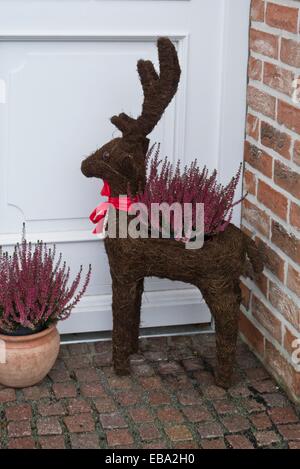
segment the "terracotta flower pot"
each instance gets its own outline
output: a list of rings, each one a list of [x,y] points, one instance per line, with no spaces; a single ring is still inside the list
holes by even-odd
[[[48,373],[54,364],[58,355],[60,344],[60,338],[56,326],[54,325],[38,333],[25,336],[14,336],[0,335],[0,344],[2,351],[5,350],[5,360],[1,359],[6,363],[0,363],[0,384],[10,387],[19,388],[31,386],[40,382]]]

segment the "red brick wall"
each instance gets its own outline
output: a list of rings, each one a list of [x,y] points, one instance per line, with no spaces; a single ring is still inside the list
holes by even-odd
[[[247,279],[242,280],[243,300],[240,327],[242,335],[273,374],[287,389],[291,396],[300,402],[300,367],[292,357],[294,340],[300,336],[300,75],[300,2],[295,0],[252,0],[251,14],[248,101],[245,153],[244,191],[248,191],[248,196],[243,205],[242,216],[242,225],[244,230],[253,237],[265,257],[265,272],[253,282]]]

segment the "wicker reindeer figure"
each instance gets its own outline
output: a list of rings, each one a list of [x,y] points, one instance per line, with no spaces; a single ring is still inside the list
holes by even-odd
[[[138,344],[141,302],[144,278],[151,276],[187,282],[199,288],[215,320],[217,355],[216,384],[226,388],[230,386],[235,354],[238,326],[238,317],[241,298],[239,284],[239,277],[245,273],[249,258],[252,265],[252,272],[260,273],[263,268],[261,258],[253,241],[234,225],[229,224],[226,230],[205,241],[201,249],[186,249],[184,244],[173,239],[159,238],[106,237],[104,242],[109,261],[112,282],[113,340],[113,360],[115,372],[121,376],[130,373],[130,354],[138,352]],[[146,178],[145,159],[149,143],[147,136],[157,124],[176,92],[180,77],[180,68],[175,48],[169,39],[161,37],[158,41],[158,48],[160,71],[159,76],[150,61],[139,60],[137,66],[144,94],[142,113],[136,120],[124,113],[111,118],[111,122],[121,131],[122,137],[113,139],[83,161],[81,170],[85,176],[104,179],[106,186],[105,195],[112,197],[127,194],[129,185],[133,194],[144,186]],[[117,224],[120,214],[117,209]]]

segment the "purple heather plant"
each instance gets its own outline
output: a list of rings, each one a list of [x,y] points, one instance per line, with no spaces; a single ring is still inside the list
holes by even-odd
[[[0,329],[4,332],[10,333],[21,326],[30,329],[45,328],[58,321],[67,319],[75,306],[80,300],[87,288],[92,270],[90,265],[81,289],[76,293],[81,280],[82,265],[73,282],[69,283],[70,277],[70,269],[62,259],[61,253],[56,261],[56,247],[49,248],[41,240],[34,245],[26,240],[23,232],[22,242],[16,245],[11,256],[0,247]]]
[[[151,204],[156,203],[160,204],[165,202],[169,204],[178,203],[182,205],[186,203],[192,204],[192,215],[191,226],[196,227],[196,204],[200,203],[204,204],[204,235],[214,235],[225,230],[232,219],[233,207],[242,201],[242,198],[233,204],[234,194],[240,178],[242,167],[242,163],[236,174],[226,186],[224,186],[217,182],[217,172],[215,169],[210,176],[207,168],[200,169],[196,159],[181,171],[180,162],[179,160],[175,166],[167,160],[167,157],[163,160],[159,158],[160,146],[153,145],[150,149],[146,158],[147,178],[145,187],[143,192],[138,193],[138,201],[146,205],[149,216],[148,220],[151,220]],[[171,216],[170,225],[171,233],[176,233],[176,221]],[[189,238],[181,238],[182,241],[187,241]]]

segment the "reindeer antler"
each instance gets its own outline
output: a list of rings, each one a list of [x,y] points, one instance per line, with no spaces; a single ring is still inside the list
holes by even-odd
[[[159,77],[151,61],[139,60],[137,66],[138,71],[143,89],[144,96],[144,100],[142,108],[142,114],[136,119],[130,117],[126,114],[122,113],[118,116],[112,116],[111,121],[124,135],[136,133],[146,136],[151,132],[158,122],[175,94],[177,90],[181,72],[175,47],[169,39],[163,37],[158,39],[157,43],[160,69]]]

